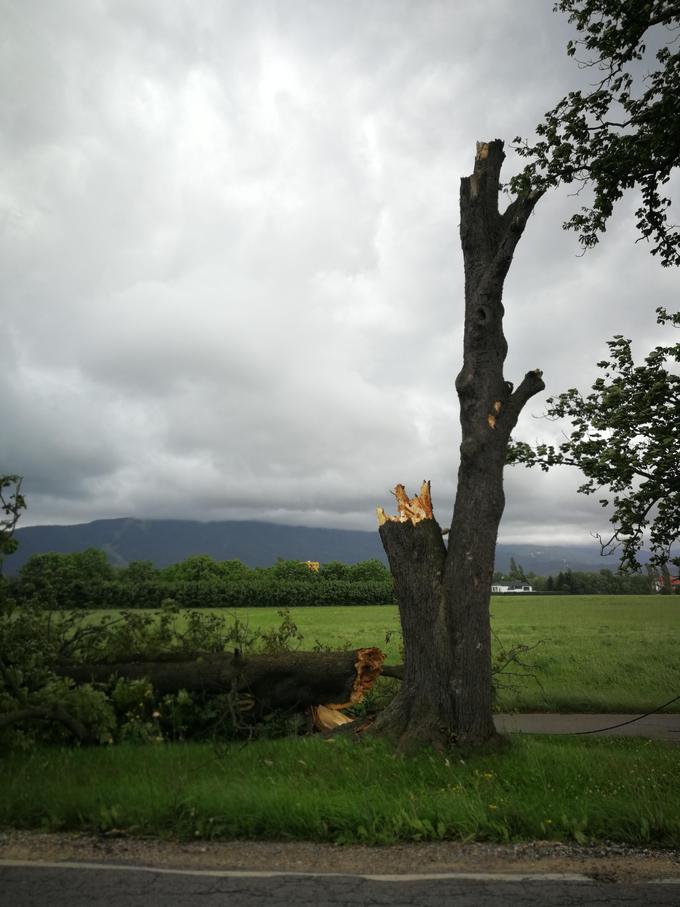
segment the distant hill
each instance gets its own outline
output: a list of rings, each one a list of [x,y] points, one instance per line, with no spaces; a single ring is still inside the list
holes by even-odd
[[[19,544],[17,552],[5,560],[5,573],[16,573],[31,555],[50,551],[68,553],[95,547],[104,550],[112,564],[123,566],[134,560],[149,560],[159,567],[179,562],[192,555],[207,554],[217,560],[237,559],[251,567],[272,565],[278,558],[326,562],[334,560],[350,563],[376,558],[385,559],[377,532],[309,528],[251,521],[204,522],[177,520],[143,520],[126,518],[96,521],[80,525],[27,527],[17,530],[15,537]]]
[[[93,547],[104,550],[112,564],[123,566],[134,560],[149,560],[159,567],[182,561],[191,555],[206,554],[217,560],[237,559],[251,567],[272,565],[278,558],[327,562],[336,560],[349,564],[375,558],[386,561],[377,532],[303,527],[252,521],[203,522],[178,520],[145,520],[122,518],[65,526],[29,526],[16,531],[19,547],[16,553],[6,559],[4,569],[7,575],[15,574],[32,554],[50,552],[71,553]],[[541,575],[556,574],[561,570],[598,570],[604,567],[616,570],[618,562],[613,558],[600,558],[598,544],[586,546],[498,545],[495,569],[508,572],[511,557],[527,571]]]

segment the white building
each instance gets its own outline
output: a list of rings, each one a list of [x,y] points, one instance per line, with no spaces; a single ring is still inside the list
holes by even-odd
[[[513,582],[511,583],[505,583],[493,584],[491,588],[491,593],[530,593],[534,591],[532,586],[526,582]]]

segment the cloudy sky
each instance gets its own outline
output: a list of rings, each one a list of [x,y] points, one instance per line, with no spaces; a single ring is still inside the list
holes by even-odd
[[[23,473],[29,509],[22,524],[71,523],[116,516],[269,520],[302,525],[373,529],[375,504],[389,506],[392,485],[431,479],[436,513],[443,524],[450,520],[458,457],[458,412],[453,384],[462,356],[463,275],[458,233],[458,181],[471,171],[476,140],[530,136],[542,113],[567,91],[591,77],[563,53],[571,28],[544,0],[54,0],[0,0],[0,293],[4,390],[0,399],[0,472]],[[637,196],[626,197],[599,248],[579,258],[576,239],[560,227],[578,202],[564,190],[542,200],[524,234],[506,284],[507,379],[517,382],[528,368],[543,368],[549,392],[530,403],[514,436],[530,441],[554,436],[559,428],[539,419],[547,395],[575,385],[587,390],[612,333],[633,336],[640,355],[662,338],[653,309],[677,298],[678,272],[663,269],[635,239],[631,216]],[[595,501],[575,494],[579,476],[567,470],[547,476],[517,468],[507,472],[503,541],[586,543],[607,522]],[[509,147],[504,176],[519,168]]]

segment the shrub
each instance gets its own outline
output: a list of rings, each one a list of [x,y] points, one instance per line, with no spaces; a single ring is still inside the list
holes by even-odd
[[[6,601],[0,616],[0,747],[30,747],[39,742],[111,743],[120,741],[155,742],[172,739],[274,735],[302,727],[299,717],[274,713],[264,716],[251,715],[252,699],[239,693],[190,693],[185,690],[162,696],[157,695],[148,681],[115,679],[105,684],[76,684],[54,672],[61,661],[113,663],[134,660],[192,660],[235,648],[244,651],[284,652],[299,646],[302,636],[288,611],[280,610],[281,625],[266,632],[255,632],[236,616],[180,611],[175,602],[167,600],[158,615],[128,609],[115,618],[95,619],[85,611],[47,610],[38,601],[19,607]]]

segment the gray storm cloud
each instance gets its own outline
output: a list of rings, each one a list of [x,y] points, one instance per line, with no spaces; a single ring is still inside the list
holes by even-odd
[[[26,523],[71,522],[114,516],[271,519],[309,525],[373,528],[373,506],[388,503],[391,485],[432,479],[438,516],[447,521],[454,491],[459,435],[453,382],[461,360],[462,264],[457,231],[459,179],[471,170],[475,140],[528,134],[556,98],[588,77],[563,54],[570,28],[543,0],[455,2],[283,3],[87,2],[3,3],[3,39],[0,45],[0,250],[4,375],[0,468],[24,475],[29,507]],[[612,333],[635,336],[641,353],[658,340],[653,308],[671,301],[676,282],[634,240],[629,197],[600,247],[580,259],[575,238],[559,228],[578,201],[557,191],[542,201],[519,247],[506,287],[508,378],[517,382],[528,368],[543,367],[550,392],[590,384]],[[577,497],[578,476],[509,470],[503,538],[584,542],[607,522],[594,501]],[[515,434],[520,438],[559,437],[560,427],[539,420],[545,398],[532,401]],[[508,147],[507,176],[519,164]]]

